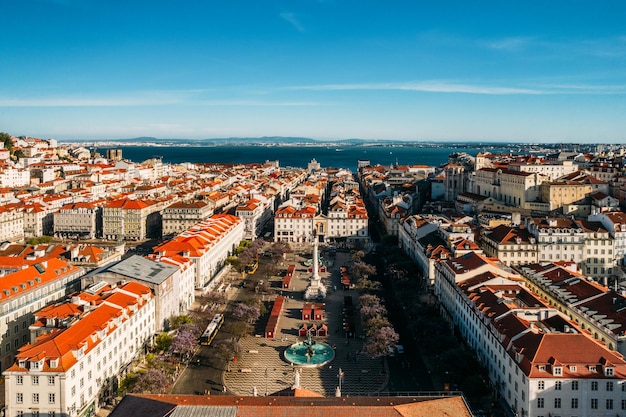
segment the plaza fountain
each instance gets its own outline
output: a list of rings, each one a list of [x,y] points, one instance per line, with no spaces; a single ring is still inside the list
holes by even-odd
[[[284,355],[285,360],[291,363],[292,365],[302,367],[319,367],[328,363],[334,359],[335,353],[332,347],[325,343],[312,340],[310,333],[309,332],[306,339],[300,342],[291,345],[285,350]]]

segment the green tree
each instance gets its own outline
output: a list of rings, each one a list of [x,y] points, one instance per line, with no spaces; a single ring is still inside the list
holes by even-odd
[[[231,267],[232,267],[238,270],[242,270],[241,269],[240,267],[241,263],[238,257],[234,256],[230,256],[226,259],[225,263],[231,265]]]
[[[176,329],[180,327],[181,325],[186,324],[193,324],[193,321],[191,317],[187,315],[180,315],[178,316],[174,316],[170,318],[170,325],[172,329]]]
[[[45,244],[50,243],[51,239],[52,239],[51,236],[43,235],[43,236],[27,238],[25,241],[27,244],[32,245]]]
[[[12,156],[13,154],[13,145],[12,138],[9,134],[4,132],[0,132],[0,140],[3,144],[4,149],[10,150],[9,151]]]
[[[237,248],[235,248],[234,253],[236,255],[238,255],[244,251],[251,246],[252,246],[252,243],[249,241],[243,240],[243,242],[242,240]]]
[[[139,374],[131,371],[127,373],[125,377],[120,381],[119,388],[119,392],[122,394],[129,392],[132,392],[133,389],[136,384],[139,377]]]
[[[156,337],[155,342],[156,347],[158,351],[167,351],[170,347],[172,343],[173,339],[173,337],[166,333],[161,333]]]

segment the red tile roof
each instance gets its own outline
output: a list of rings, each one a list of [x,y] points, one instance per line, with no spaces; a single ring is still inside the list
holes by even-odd
[[[194,407],[205,407],[210,406],[235,407],[237,417],[290,417],[303,414],[308,417],[326,417],[331,416],[348,417],[468,417],[472,415],[462,397],[323,397],[313,396],[303,390],[298,390],[291,396],[256,397],[230,396],[155,395],[126,395],[110,417],[119,417],[141,415],[149,415],[153,417],[164,417],[171,414],[177,406]]]

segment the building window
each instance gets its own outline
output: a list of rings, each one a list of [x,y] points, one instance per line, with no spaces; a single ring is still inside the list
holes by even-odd
[[[571,408],[573,409],[577,409],[578,407],[578,398],[572,398],[571,401]]]
[[[23,403],[23,393],[16,393],[16,403]]]
[[[538,390],[542,390],[545,389],[545,381],[538,381]]]
[[[55,403],[55,393],[49,393],[48,400],[49,403],[51,404]]]
[[[613,399],[606,399],[606,409],[608,410],[612,410],[613,408]]]
[[[577,381],[572,381],[572,386],[571,384],[572,390],[578,390],[579,388],[579,382]]]
[[[555,398],[554,401],[554,407],[557,408],[561,408],[561,398]]]
[[[614,385],[612,381],[607,381],[606,384],[606,391],[613,391]]]
[[[56,412],[54,411],[49,411],[48,413],[48,417],[56,417]]]
[[[621,400],[621,408],[622,410],[626,410],[626,400],[622,399],[624,400]]]
[[[537,399],[537,408],[544,408],[544,398],[540,398],[542,397],[538,398]]]
[[[48,376],[48,385],[54,385],[55,383],[55,377],[53,376]]]
[[[561,390],[562,388],[562,383],[561,381],[557,381],[556,383],[555,381],[555,390]]]
[[[39,383],[39,376],[32,376],[32,384],[34,385],[38,385]]]
[[[18,375],[16,378],[16,384],[21,385],[23,384],[23,377],[22,375]]]
[[[32,402],[36,404],[39,403],[39,393],[33,393],[32,398]]]
[[[594,391],[598,391],[598,382],[596,381],[592,381],[591,384],[591,390]]]
[[[598,409],[598,399],[596,398],[592,398],[591,401],[591,409]]]

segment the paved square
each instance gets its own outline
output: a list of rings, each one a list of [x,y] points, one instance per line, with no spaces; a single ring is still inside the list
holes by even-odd
[[[333,396],[339,384],[339,370],[343,370],[342,395],[362,395],[380,392],[384,389],[388,380],[385,359],[371,359],[360,353],[363,343],[360,338],[346,338],[342,323],[342,314],[344,295],[352,296],[354,305],[358,305],[358,293],[354,290],[341,290],[339,267],[347,262],[348,254],[338,252],[333,266],[325,273],[320,274],[324,283],[329,290],[325,302],[325,322],[328,326],[328,337],[318,339],[335,347],[335,360],[319,368],[301,368],[300,387],[328,396]],[[224,383],[229,393],[237,395],[269,395],[291,387],[294,382],[294,367],[283,359],[283,353],[288,346],[303,339],[297,336],[298,330],[305,322],[301,320],[301,312],[305,302],[302,295],[311,275],[299,258],[294,261],[285,261],[281,268],[286,269],[288,263],[296,263],[296,269],[290,290],[282,290],[282,294],[287,297],[280,320],[276,339],[265,339],[263,335],[249,336],[240,341],[244,349],[235,362],[230,364],[230,372],[224,372]],[[356,335],[361,334],[357,316]],[[273,276],[273,283],[279,282],[281,278]]]

